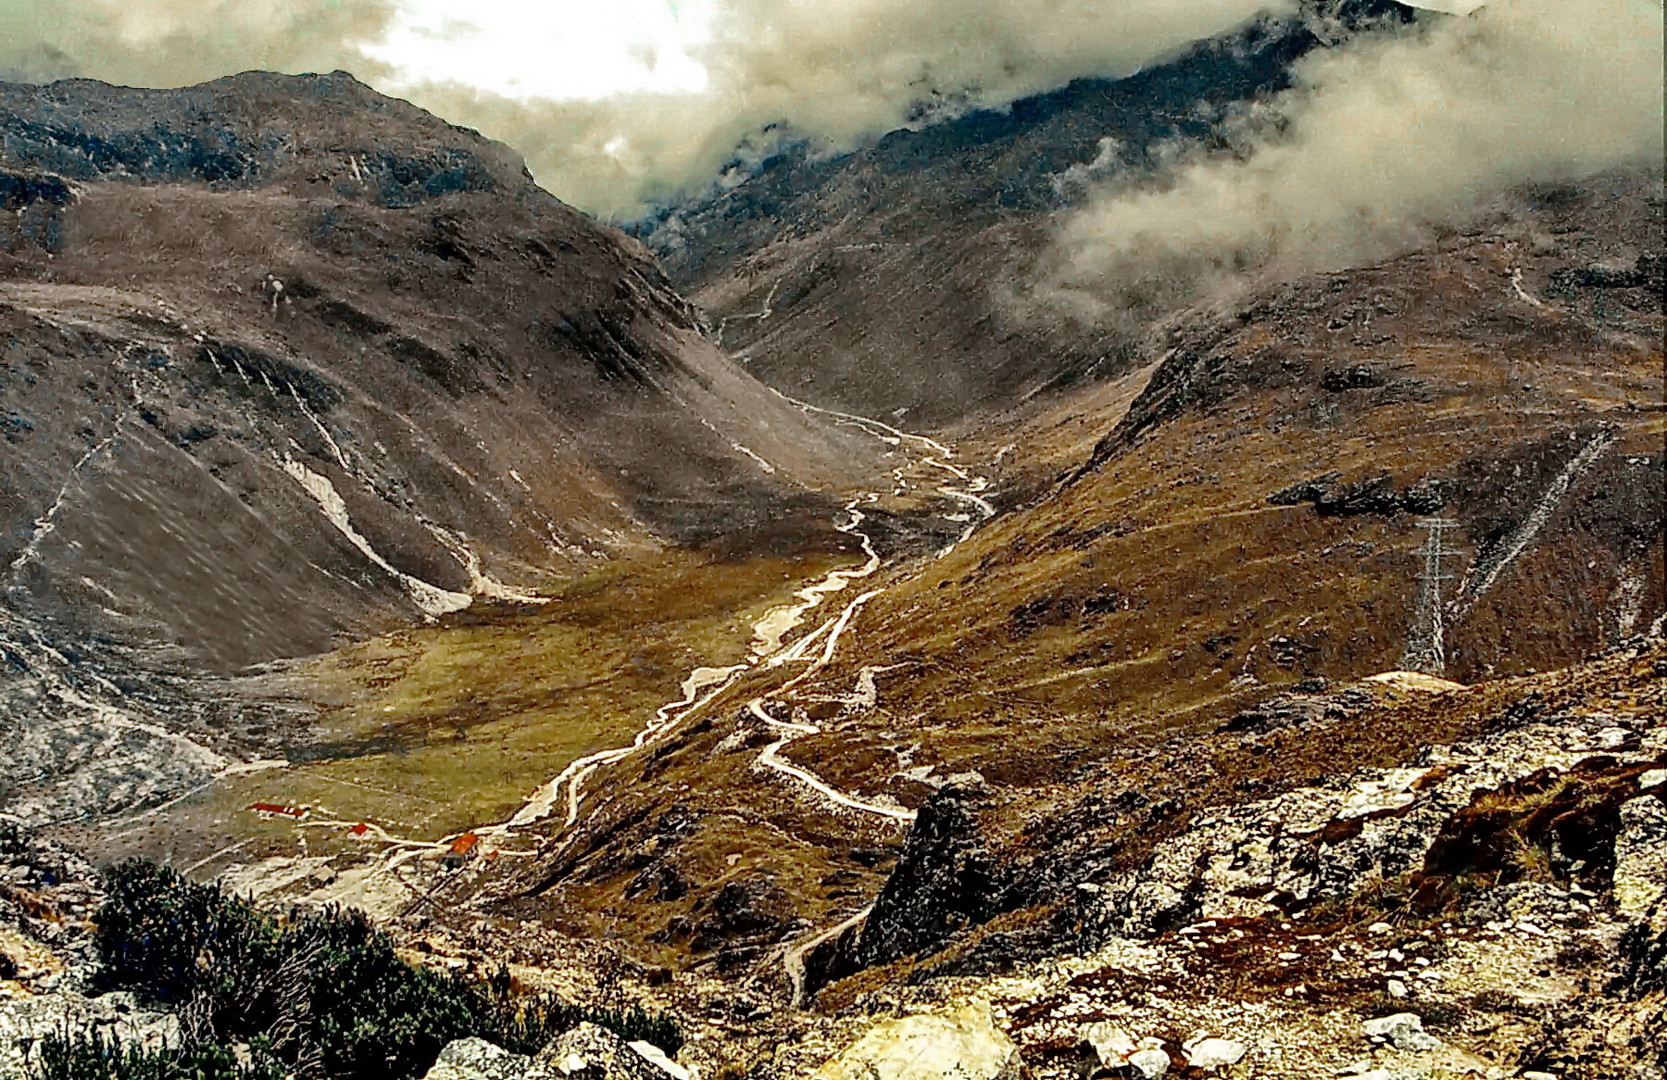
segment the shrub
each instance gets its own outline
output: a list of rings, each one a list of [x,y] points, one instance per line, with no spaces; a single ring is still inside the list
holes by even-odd
[[[648,1041],[674,1057],[685,1041],[675,1020],[661,1014],[651,1013],[638,1006],[617,1009],[577,1006],[554,999],[542,999],[526,1009],[524,1022],[530,1021],[539,1025],[546,1034],[539,1040],[539,1044],[586,1021],[611,1031],[628,1041]]]
[[[33,1067],[37,1080],[284,1080],[285,1071],[277,1062],[256,1052],[250,1064],[240,1064],[231,1048],[212,1045],[201,1045],[172,1049],[147,1049],[124,1044],[98,1031],[74,1033],[66,1032],[47,1036],[39,1045]]]
[[[674,1054],[684,1040],[673,1021],[640,1009],[595,1009],[544,998],[523,1004],[512,997],[506,972],[490,983],[410,965],[397,956],[391,939],[358,911],[293,912],[277,919],[213,886],[191,883],[169,868],[132,860],[111,871],[106,904],[99,911],[95,940],[105,988],[131,990],[178,1011],[187,1045],[211,1059],[229,1043],[257,1044],[301,1080],[391,1080],[423,1074],[448,1042],[474,1034],[517,1053],[533,1053],[555,1035],[587,1020],[630,1039],[645,1039]],[[110,1046],[69,1039],[65,1048],[93,1061]],[[204,1080],[244,1080],[242,1074],[200,1067]],[[169,1078],[164,1062],[134,1076]],[[56,1073],[49,1076],[103,1078],[97,1070]]]

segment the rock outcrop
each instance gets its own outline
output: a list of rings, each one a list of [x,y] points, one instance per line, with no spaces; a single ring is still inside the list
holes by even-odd
[[[1014,1044],[992,1024],[989,1008],[970,1005],[958,1009],[905,1017],[880,1023],[865,1033],[854,1045],[816,1071],[812,1080],[1019,1080],[1021,1067]]]
[[[519,1080],[526,1075],[532,1059],[524,1055],[514,1054],[480,1038],[467,1038],[453,1041],[443,1048],[435,1063],[424,1075],[423,1080]]]

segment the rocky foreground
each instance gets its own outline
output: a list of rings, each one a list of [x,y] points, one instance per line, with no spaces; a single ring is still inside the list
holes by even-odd
[[[1075,912],[1045,948],[998,920],[957,957],[875,968],[822,991],[815,1012],[787,1007],[764,986],[740,988],[636,964],[598,944],[564,939],[543,927],[441,917],[407,922],[396,931],[409,959],[443,969],[487,972],[507,962],[519,985],[582,1000],[604,994],[673,1015],[683,1035],[675,1055],[586,1023],[562,1034],[536,1054],[512,1054],[477,1038],[450,1043],[426,1075],[451,1080],[551,1077],[893,1080],[1102,1077],[1413,1078],[1656,1078],[1667,1066],[1667,643],[1640,639],[1577,667],[1473,688],[1399,672],[1303,699],[1289,694],[1237,726],[1245,754],[1256,754],[1288,720],[1313,739],[1358,711],[1479,709],[1484,718],[1472,737],[1424,748],[1400,766],[1326,775],[1278,794],[1209,808],[1139,865],[1078,883]],[[9,831],[0,898],[0,1076],[24,1075],[33,1045],[68,1023],[162,1046],[181,1037],[179,1018],[126,992],[85,997],[95,980],[88,931],[101,896],[93,869],[66,851]],[[871,922],[953,920],[957,877],[977,867],[977,845],[951,828],[953,804],[982,797],[966,786],[943,789],[917,821]]]

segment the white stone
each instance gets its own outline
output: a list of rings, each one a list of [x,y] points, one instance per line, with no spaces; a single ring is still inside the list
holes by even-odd
[[[517,1080],[550,1080],[561,1077],[580,1076],[588,1080],[667,1080],[668,1073],[655,1062],[613,1032],[587,1022],[568,1031],[549,1044],[534,1058],[530,1069],[517,1075]]]
[[[1638,778],[1638,784],[1641,791],[1653,788],[1667,782],[1667,769],[1652,769],[1641,774]]]
[[[1101,1065],[1108,1068],[1124,1065],[1137,1048],[1137,1044],[1125,1029],[1109,1021],[1103,1021],[1084,1026],[1080,1033],[1081,1038],[1091,1046],[1098,1058]]]
[[[1137,1051],[1129,1057],[1128,1064],[1141,1080],[1157,1080],[1166,1074],[1170,1066],[1169,1055],[1160,1049],[1149,1048]]]
[[[629,1047],[649,1062],[659,1068],[673,1080],[693,1080],[693,1074],[686,1068],[671,1060],[658,1046],[643,1040],[628,1042]]]
[[[1235,1064],[1242,1059],[1247,1051],[1247,1047],[1242,1043],[1235,1040],[1215,1037],[1202,1037],[1190,1041],[1183,1046],[1190,1065],[1195,1068],[1215,1068]]]
[[[988,1004],[972,1002],[957,1009],[885,1021],[870,1029],[855,1045],[825,1064],[814,1074],[815,1080],[1016,1080],[1020,1063],[1015,1045],[1005,1034],[995,1028]]]

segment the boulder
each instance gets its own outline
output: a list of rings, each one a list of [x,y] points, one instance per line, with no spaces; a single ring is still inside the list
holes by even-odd
[[[1137,1051],[1129,1056],[1128,1065],[1139,1080],[1157,1080],[1166,1074],[1170,1066],[1169,1054],[1159,1049],[1149,1048]]]
[[[1200,1037],[1187,1042],[1183,1047],[1189,1066],[1199,1069],[1217,1069],[1238,1063],[1247,1052],[1247,1047],[1237,1040],[1215,1037]]]
[[[686,1080],[686,1076],[679,1076],[612,1032],[590,1023],[584,1023],[565,1033],[541,1050],[524,1076],[524,1080]]]
[[[657,1045],[638,1039],[627,1044],[646,1060],[657,1067],[674,1080],[694,1080],[694,1072],[672,1060]]]
[[[1015,1045],[995,1026],[987,1005],[974,1003],[944,1012],[918,1015],[882,1022],[873,1028],[848,1050],[823,1065],[814,1075],[814,1080],[1018,1080],[1020,1063]]]
[[[441,1052],[435,1063],[424,1076],[423,1080],[521,1080],[531,1064],[531,1059],[525,1055],[513,1054],[477,1036],[452,1041]]]
[[[1615,868],[1613,874],[1613,895],[1617,910],[1629,920],[1638,920],[1667,893],[1667,807],[1652,794],[1627,800],[1620,808],[1621,828],[1615,844]]]
[[[1411,1013],[1399,1013],[1367,1020],[1362,1026],[1364,1034],[1370,1039],[1385,1040],[1398,1050],[1414,1052],[1433,1051],[1441,1046],[1440,1040],[1423,1031],[1421,1016]]]

